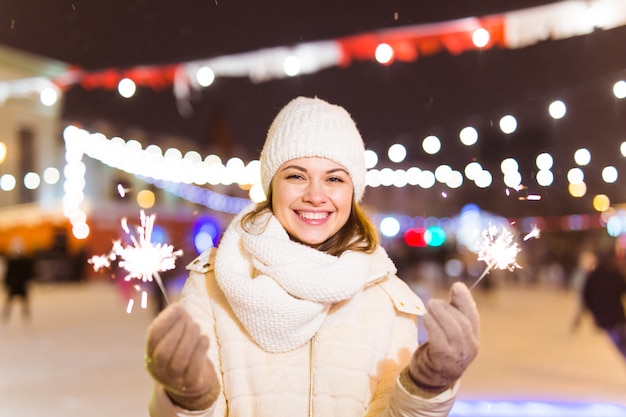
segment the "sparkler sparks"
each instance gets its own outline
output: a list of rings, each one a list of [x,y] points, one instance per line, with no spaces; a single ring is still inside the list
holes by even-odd
[[[125,197],[127,192],[130,191],[130,188],[124,188],[122,184],[118,184],[117,187],[118,194],[123,198]]]
[[[531,230],[523,239],[525,241],[526,241],[532,238],[539,238],[540,234],[540,230],[539,229],[536,225],[532,225]]]
[[[517,268],[521,268],[516,259],[517,255],[521,250],[513,235],[504,227],[499,231],[496,226],[491,225],[486,229],[482,231],[482,242],[479,249],[478,256],[478,260],[486,263],[486,268],[470,288],[471,291],[493,268],[512,271]],[[531,232],[524,237],[524,241],[534,238],[538,238],[540,233],[537,227],[533,226]]]
[[[88,262],[93,265],[95,272],[104,267],[110,267],[112,262],[119,258],[119,266],[125,269],[128,273],[124,278],[125,282],[134,279],[146,282],[156,281],[166,300],[168,303],[166,292],[159,273],[174,269],[176,258],[182,255],[182,250],[174,250],[172,245],[151,242],[152,232],[154,227],[155,215],[147,216],[142,209],[140,215],[141,225],[136,228],[136,234],[132,233],[124,217],[121,222],[122,228],[132,243],[125,246],[119,240],[114,242],[112,250],[107,254],[91,257]],[[145,308],[147,294],[142,290],[142,307]],[[133,301],[131,298],[127,311],[132,310]]]
[[[96,272],[103,268],[109,268],[111,265],[111,260],[109,256],[103,255],[97,256],[99,255],[93,255],[88,261],[88,263],[93,264],[93,267]]]
[[[518,200],[523,201],[523,200],[532,201],[537,201],[541,200],[541,196],[539,195],[534,194],[530,194],[526,196],[522,196],[518,197]]]

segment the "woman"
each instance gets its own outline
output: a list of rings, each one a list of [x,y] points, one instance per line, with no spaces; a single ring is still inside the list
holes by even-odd
[[[262,184],[268,199],[236,216],[225,233],[217,250],[204,253],[187,267],[191,272],[179,302],[167,307],[149,327],[147,338],[146,367],[156,382],[149,409],[153,417],[180,416],[292,417],[297,416],[448,416],[458,388],[458,380],[478,351],[478,313],[467,286],[457,283],[451,288],[450,303],[431,299],[426,310],[418,297],[395,275],[396,269],[378,241],[375,229],[358,206],[365,188],[364,144],[354,122],[345,109],[316,98],[298,97],[281,110],[270,127],[260,159]],[[429,310],[423,319],[430,339],[417,348],[417,316]]]

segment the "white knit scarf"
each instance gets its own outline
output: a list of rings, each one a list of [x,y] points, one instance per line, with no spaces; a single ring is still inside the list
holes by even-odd
[[[266,351],[275,353],[289,351],[306,343],[319,329],[333,304],[350,298],[370,284],[388,275],[396,272],[396,268],[381,246],[372,254],[353,251],[347,251],[337,257],[291,240],[279,221],[269,212],[264,214],[261,224],[268,226],[263,229],[249,233],[241,229],[240,220],[245,211],[234,219],[223,236],[216,255],[215,272],[216,279],[235,314],[254,341]]]

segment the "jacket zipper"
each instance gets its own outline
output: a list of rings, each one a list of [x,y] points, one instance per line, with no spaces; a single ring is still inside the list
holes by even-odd
[[[313,391],[314,375],[313,371],[315,351],[316,335],[311,338],[309,345],[309,385],[308,408],[308,417],[313,417]]]

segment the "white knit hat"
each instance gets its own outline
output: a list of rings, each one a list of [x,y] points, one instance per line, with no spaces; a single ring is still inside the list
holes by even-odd
[[[269,129],[267,136],[260,158],[261,181],[265,194],[268,194],[271,181],[281,165],[289,160],[306,157],[323,157],[342,165],[348,172],[353,182],[355,199],[358,203],[362,198],[365,187],[366,170],[365,165],[364,143],[354,121],[346,110],[340,106],[331,104],[318,98],[298,97],[289,102],[277,115]]]

